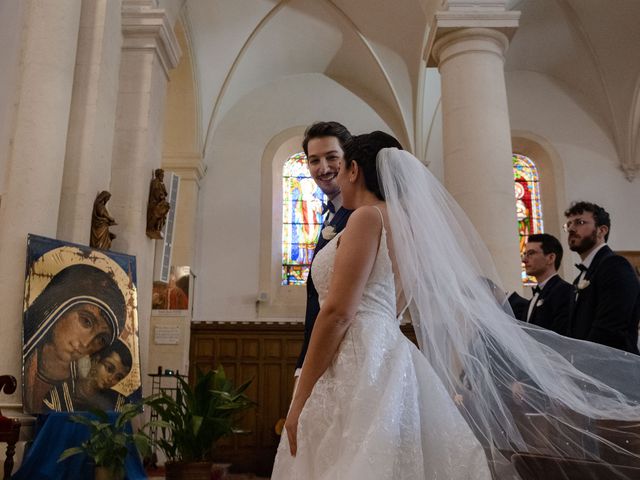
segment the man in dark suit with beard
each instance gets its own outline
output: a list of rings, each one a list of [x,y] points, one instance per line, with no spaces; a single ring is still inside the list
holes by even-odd
[[[573,293],[573,288],[571,284],[565,281],[559,276],[557,271],[562,263],[563,249],[558,239],[548,234],[535,234],[529,236],[527,242],[523,260],[527,275],[535,276],[538,283],[533,289],[533,296],[524,311],[520,320],[554,331],[560,334],[566,334],[569,321],[571,297]]]
[[[323,211],[323,224],[317,242],[313,257],[338,233],[343,230],[352,211],[342,208],[342,200],[336,179],[339,167],[339,160],[344,157],[343,146],[352,136],[344,126],[337,122],[317,122],[306,129],[302,145],[306,155],[310,174],[318,186],[327,196],[329,200]],[[296,367],[296,377],[299,377],[311,336],[314,324],[320,308],[317,292],[310,272],[307,279],[307,301],[305,319],[305,333],[303,346]]]
[[[590,202],[576,202],[565,213],[567,221],[564,227],[568,234],[569,248],[579,254],[582,261],[578,266],[580,273],[573,283],[575,290],[572,302],[568,336],[594,342],[637,354],[638,326],[640,315],[640,283],[630,263],[623,257],[615,254],[606,243],[610,230],[610,217],[604,208]]]

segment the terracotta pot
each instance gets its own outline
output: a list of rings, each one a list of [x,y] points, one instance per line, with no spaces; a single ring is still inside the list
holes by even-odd
[[[110,470],[106,467],[100,466],[96,466],[94,472],[94,476],[95,480],[124,480],[124,473],[117,475]]]
[[[211,467],[211,480],[223,480],[227,479],[228,470],[231,464],[218,463],[214,463]]]
[[[168,462],[165,464],[166,474],[166,480],[211,480],[212,476],[212,462]]]

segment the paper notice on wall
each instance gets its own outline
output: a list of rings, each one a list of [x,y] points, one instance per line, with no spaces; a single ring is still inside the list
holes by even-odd
[[[180,326],[156,326],[154,330],[154,343],[158,345],[176,345],[179,343],[180,335]]]

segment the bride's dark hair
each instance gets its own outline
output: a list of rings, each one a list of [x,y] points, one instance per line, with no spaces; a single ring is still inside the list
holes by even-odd
[[[366,188],[372,192],[381,200],[385,200],[381,185],[379,181],[376,162],[376,158],[381,149],[388,148],[392,148],[403,149],[398,140],[392,136],[382,131],[375,131],[370,133],[354,136],[343,146],[345,164],[348,168],[354,160],[362,170],[364,176]]]

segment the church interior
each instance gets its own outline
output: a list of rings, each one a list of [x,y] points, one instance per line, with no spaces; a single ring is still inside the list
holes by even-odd
[[[29,448],[36,444],[40,410],[23,398],[32,359],[26,343],[38,298],[69,261],[94,266],[116,263],[128,322],[120,326],[133,358],[125,374],[138,379],[123,391],[141,398],[197,380],[198,374],[221,367],[236,385],[252,380],[244,392],[253,403],[242,415],[235,434],[223,436],[214,449],[213,461],[231,465],[229,473],[269,477],[293,390],[295,365],[302,343],[306,298],[304,253],[316,225],[298,225],[289,178],[305,168],[301,144],[306,127],[317,121],[338,121],[355,134],[379,130],[392,134],[440,180],[470,218],[493,257],[505,289],[531,296],[531,281],[521,269],[522,243],[528,234],[547,232],[567,245],[563,213],[573,201],[586,200],[604,206],[612,216],[610,247],[628,258],[640,274],[639,220],[640,177],[640,2],[633,0],[108,0],[3,0],[0,4],[0,266],[0,375],[11,375],[18,383],[0,393],[0,415],[20,424],[11,470],[19,473]],[[575,278],[577,257],[568,252],[559,271],[564,278]],[[315,219],[322,202],[316,200],[298,214]],[[0,443],[0,461],[5,460],[6,443]]]

